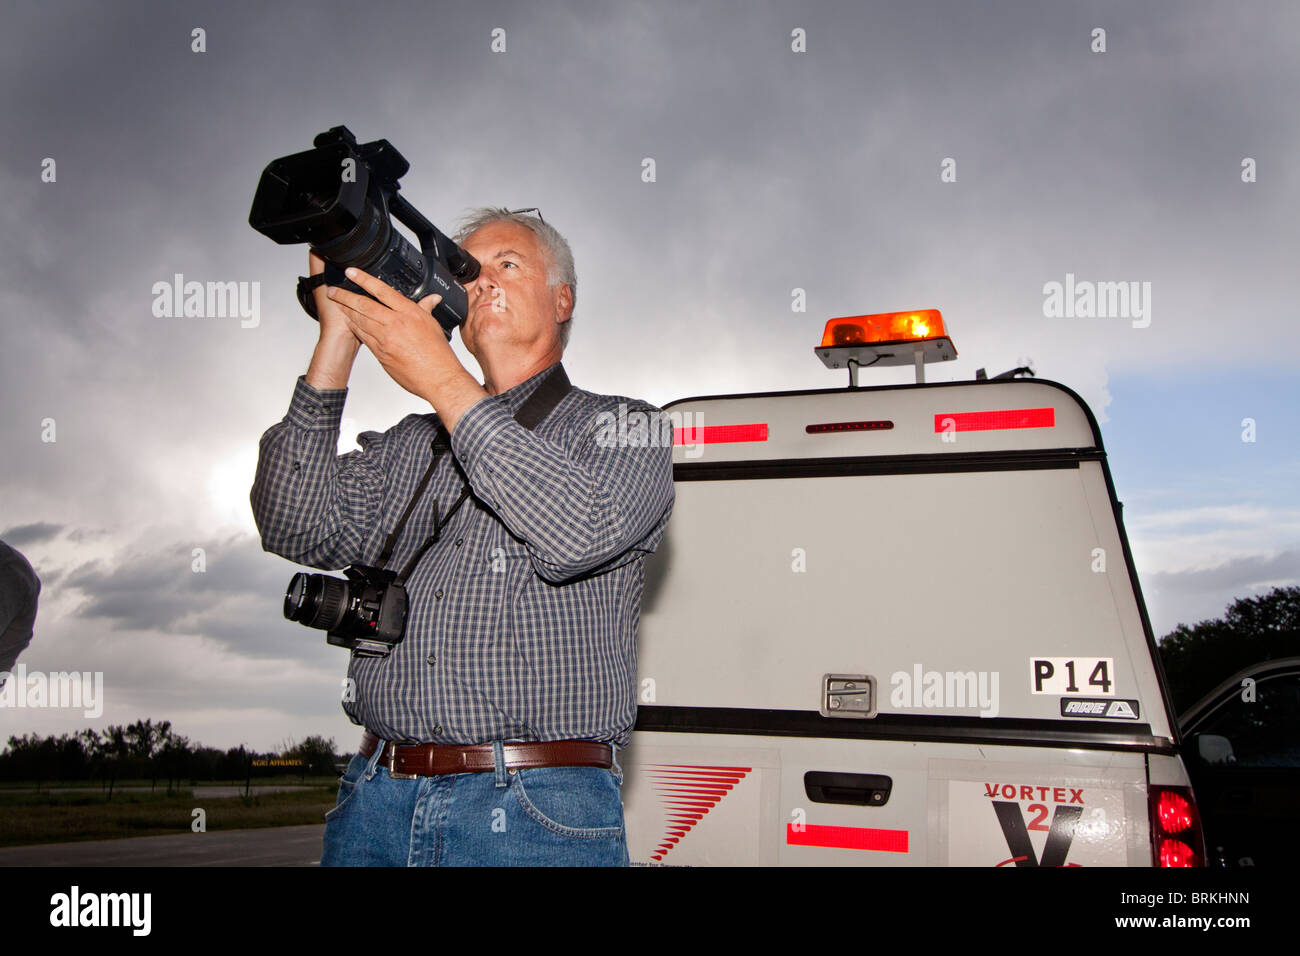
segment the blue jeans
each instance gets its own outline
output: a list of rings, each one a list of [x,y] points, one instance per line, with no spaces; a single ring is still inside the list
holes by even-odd
[[[496,771],[394,779],[378,762],[382,746],[369,758],[354,754],[340,783],[336,806],[327,813],[321,866],[628,866],[628,854],[621,797],[622,771],[615,758],[613,768],[557,767],[506,770],[500,741],[494,743]]]

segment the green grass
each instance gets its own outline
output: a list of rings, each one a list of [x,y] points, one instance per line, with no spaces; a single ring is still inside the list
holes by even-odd
[[[110,803],[102,793],[0,793],[0,846],[10,846],[188,833],[192,832],[193,810],[199,806],[205,811],[207,831],[323,823],[324,813],[334,806],[338,780],[329,777],[327,783],[304,790],[219,799],[195,798],[188,788],[168,795],[162,785],[156,793],[116,791]]]

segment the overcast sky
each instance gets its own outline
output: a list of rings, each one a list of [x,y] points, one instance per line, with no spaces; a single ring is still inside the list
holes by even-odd
[[[1294,2],[994,3],[534,3],[8,3],[0,40],[0,160],[6,227],[0,237],[0,536],[29,556],[44,584],[35,640],[20,660],[31,670],[104,671],[106,710],[92,723],[78,711],[0,711],[0,733],[56,733],[151,716],[208,745],[264,748],[321,732],[349,751],[360,735],[337,704],[346,655],[280,614],[291,563],[262,551],[247,503],[260,433],[282,417],[317,336],[293,295],[306,250],[277,246],[248,227],[249,204],[262,167],[343,123],[363,141],[387,137],[412,163],[402,194],[447,230],[471,205],[537,206],[572,242],[580,283],[567,369],[578,386],[665,403],[687,395],[842,385],[811,355],[827,317],[902,308],[942,308],[961,358],[929,369],[932,382],[1023,364],[1080,392],[1098,416],[1156,633],[1219,614],[1230,601],[1300,577],[1296,258],[1300,8]],[[1150,282],[1149,321],[1045,317],[1043,286],[1070,273],[1083,280]],[[156,318],[153,283],[186,280],[261,283],[257,326],[229,317]],[[364,349],[348,397],[341,447],[429,407],[393,383]],[[909,381],[910,370],[872,370],[868,384]],[[807,290],[807,312],[791,311],[791,289]],[[207,572],[191,572],[192,549],[205,549]],[[1256,442],[1241,441],[1244,418],[1256,421]],[[791,50],[794,29],[806,31],[806,53]],[[656,181],[642,182],[644,158],[654,158]],[[495,28],[505,30],[505,53],[491,50]]]

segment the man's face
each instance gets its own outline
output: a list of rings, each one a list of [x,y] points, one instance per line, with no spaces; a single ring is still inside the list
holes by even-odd
[[[477,356],[485,348],[499,348],[503,345],[528,351],[552,340],[558,345],[561,319],[567,320],[571,307],[568,285],[561,285],[553,291],[548,284],[548,258],[545,250],[531,230],[515,222],[491,222],[470,234],[460,246],[480,262],[480,276],[466,285],[469,309],[461,331],[462,340],[469,351]]]

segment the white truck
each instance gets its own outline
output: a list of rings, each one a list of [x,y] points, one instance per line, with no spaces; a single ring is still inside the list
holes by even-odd
[[[832,319],[817,354],[829,367],[850,369],[850,388],[691,397],[665,407],[682,425],[675,438],[676,506],[665,540],[647,563],[639,642],[639,716],[631,744],[622,754],[629,849],[634,865],[1204,866],[1205,847],[1176,726],[1095,417],[1077,394],[1056,382],[1016,377],[924,384],[924,363],[956,357],[937,310]],[[857,387],[858,367],[915,363],[918,384]]]

